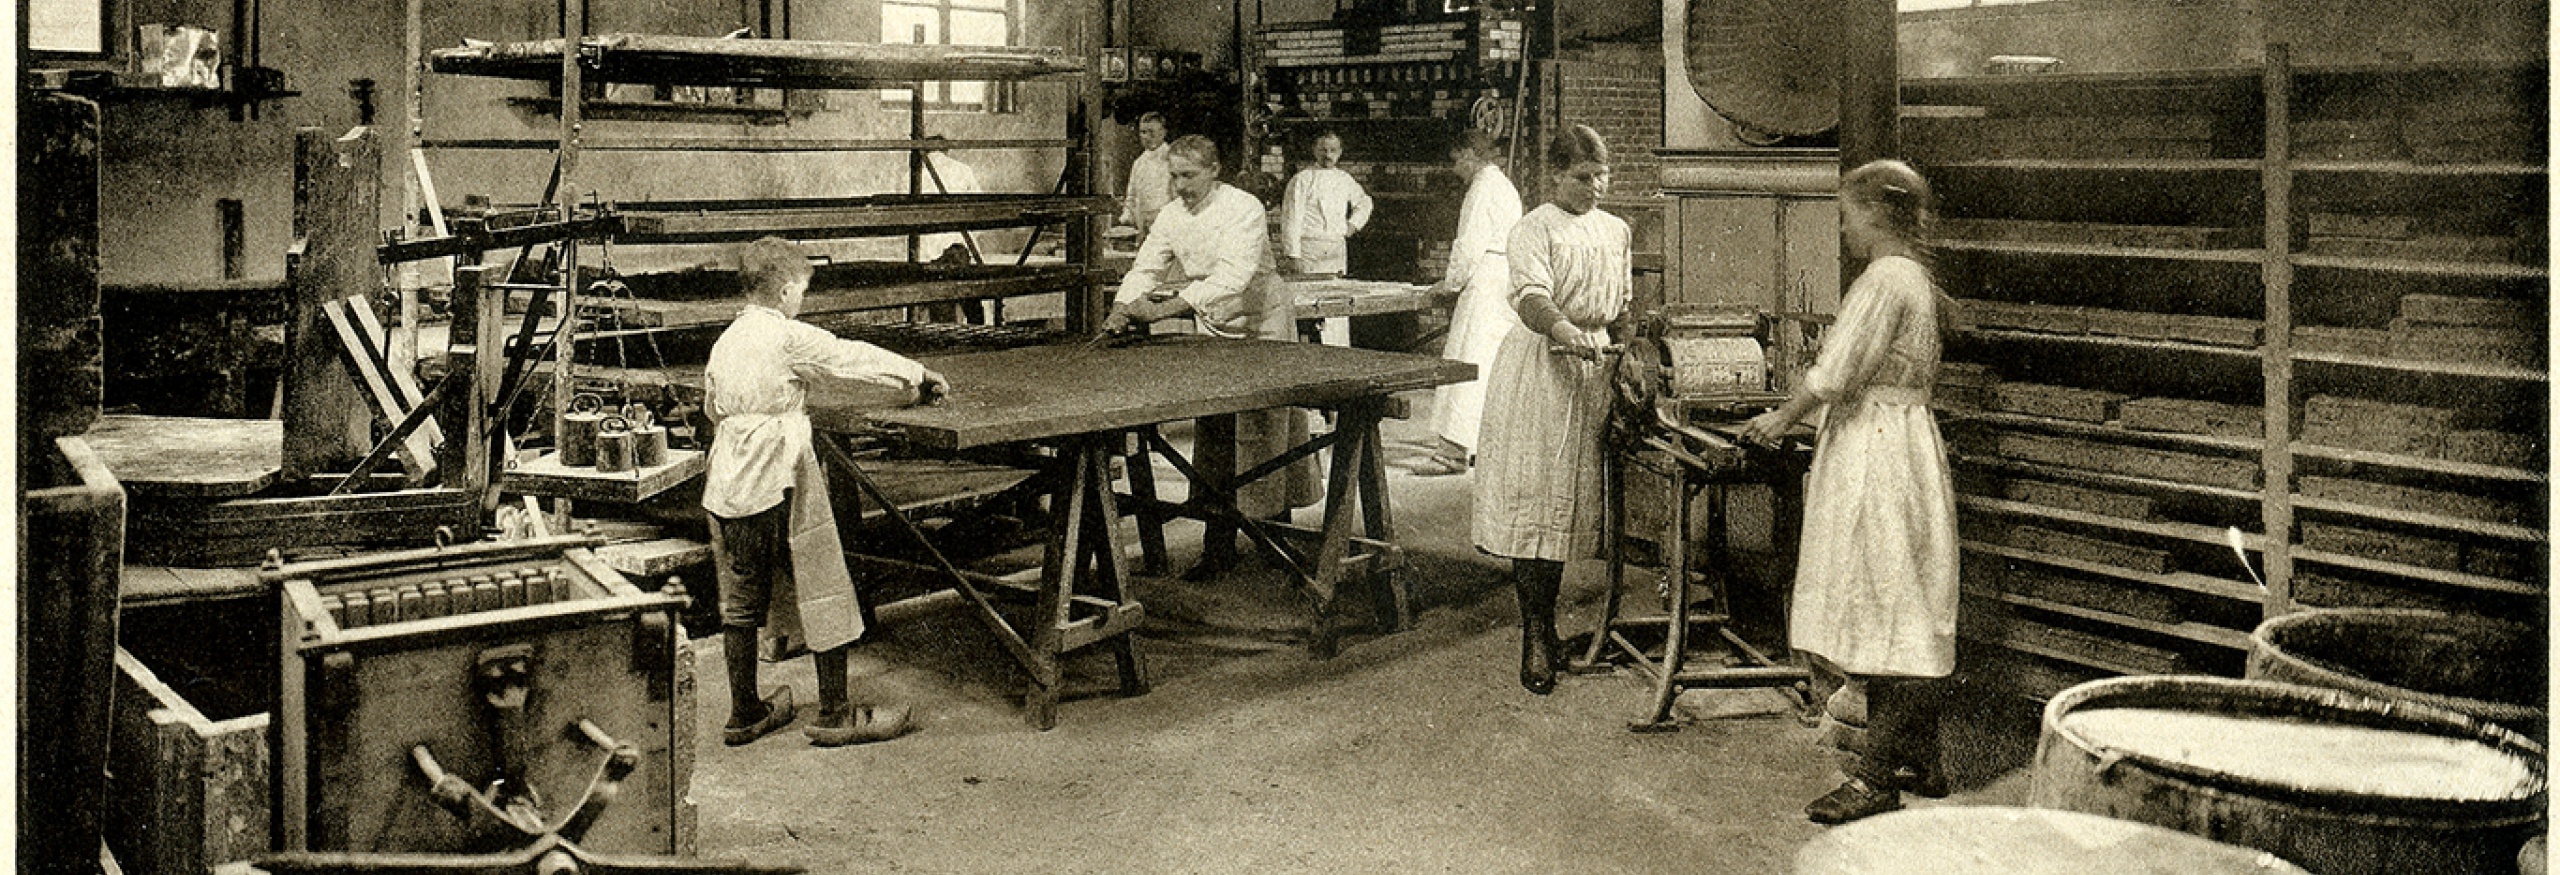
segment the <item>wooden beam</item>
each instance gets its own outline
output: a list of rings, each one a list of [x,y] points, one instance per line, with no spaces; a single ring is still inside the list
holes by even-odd
[[[316,129],[302,129],[297,140],[298,178],[303,181],[296,200],[304,235],[304,252],[293,271],[285,340],[283,474],[294,481],[321,471],[346,469],[371,447],[372,410],[337,360],[336,339],[322,309],[325,302],[370,296],[380,289],[373,253],[378,236],[379,138],[371,128],[358,127],[335,139]]]
[[[372,402],[374,414],[389,422],[406,424],[411,430],[396,441],[395,448],[403,463],[406,476],[413,486],[422,482],[434,465],[433,450],[435,437],[421,427],[423,417],[411,416],[417,406],[402,397],[383,373],[377,358],[379,349],[371,344],[360,327],[358,318],[347,312],[352,309],[369,309],[369,304],[359,300],[329,302],[323,305],[323,311],[340,342],[340,360],[350,376],[363,386]],[[369,451],[364,459],[371,462],[373,442],[368,441]]]

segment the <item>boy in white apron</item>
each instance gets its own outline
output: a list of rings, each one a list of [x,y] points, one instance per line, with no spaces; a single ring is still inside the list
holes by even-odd
[[[912,727],[906,706],[851,705],[848,694],[849,646],[865,632],[859,604],[844,558],[805,406],[811,387],[883,406],[933,402],[949,390],[943,377],[902,356],[795,320],[813,272],[803,250],[788,241],[768,236],[742,248],[739,274],[748,303],[712,349],[705,373],[706,411],[715,425],[702,504],[711,518],[731,707],[723,743],[740,746],[784,727],[795,717],[790,686],[760,698],[757,677],[759,630],[804,642],[817,661],[821,715],[805,732],[814,746],[835,746],[894,738]]]

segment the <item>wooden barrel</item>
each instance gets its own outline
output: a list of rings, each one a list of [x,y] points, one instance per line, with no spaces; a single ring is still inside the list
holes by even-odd
[[[2268,852],[2229,845],[2166,828],[2076,812],[2029,808],[1945,806],[1894,812],[1831,829],[1799,849],[1793,871],[1797,875],[1881,875],[1885,873],[1927,873],[1931,875],[2078,875],[2095,872],[2116,875],[2284,875],[2305,871]]]
[[[2294,613],[2267,620],[2253,632],[2247,677],[2339,689],[2377,698],[2417,702],[2464,713],[2547,742],[2549,640],[2546,631],[2527,624],[2482,617],[2413,610],[2373,609],[2324,609]]]
[[[2066,690],[2047,703],[2031,784],[2032,804],[2150,823],[2269,852],[2323,875],[2495,872],[2513,869],[2520,846],[2540,828],[2546,797],[2545,753],[2540,745],[2517,733],[2448,710],[2299,685],[2205,677],[2129,677],[2095,681]]]

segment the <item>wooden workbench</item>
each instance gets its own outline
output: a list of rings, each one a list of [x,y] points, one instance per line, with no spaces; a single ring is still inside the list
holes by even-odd
[[[889,432],[913,447],[949,452],[1024,443],[1056,448],[1049,475],[1055,512],[1045,551],[1035,624],[1027,641],[973,587],[992,579],[945,567],[1032,678],[1026,703],[1035,726],[1054,726],[1063,653],[1107,641],[1118,649],[1123,694],[1143,693],[1146,680],[1129,634],[1143,621],[1143,608],[1130,595],[1122,531],[1115,525],[1125,505],[1137,512],[1147,563],[1163,568],[1162,522],[1171,517],[1199,518],[1243,532],[1290,571],[1311,596],[1314,650],[1329,656],[1338,638],[1336,594],[1355,573],[1375,584],[1384,625],[1398,628],[1410,619],[1408,592],[1391,572],[1398,560],[1377,431],[1393,393],[1473,379],[1474,366],[1432,357],[1309,344],[1172,335],[1118,348],[1051,346],[922,358],[923,363],[951,379],[954,397],[936,406],[861,411],[812,410],[820,430],[836,434],[819,442],[830,463],[861,469],[840,445],[841,434]],[[1323,525],[1309,531],[1247,518],[1234,507],[1235,489],[1326,448],[1332,450]],[[1242,474],[1235,473],[1231,437],[1222,452],[1215,435],[1232,435],[1235,415],[1282,406],[1334,412],[1335,429]],[[1188,500],[1176,504],[1155,498],[1150,454],[1161,454],[1191,481]],[[1157,433],[1158,424],[1188,419],[1205,419],[1197,465]],[[1129,454],[1130,493],[1115,492],[1110,473],[1111,459]]]
[[[1328,345],[1396,349],[1408,348],[1418,331],[1417,316],[1428,304],[1429,286],[1390,281],[1350,279],[1338,277],[1283,278],[1282,284],[1292,299],[1300,324],[1313,327],[1312,338]]]

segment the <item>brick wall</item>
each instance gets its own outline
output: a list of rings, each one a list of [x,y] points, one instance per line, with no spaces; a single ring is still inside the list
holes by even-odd
[[[1663,143],[1663,66],[1658,44],[1594,44],[1563,50],[1555,65],[1554,106],[1547,118],[1555,121],[1554,131],[1576,123],[1590,126],[1604,138],[1613,153],[1612,185],[1603,207],[1630,222],[1633,250],[1640,255],[1661,252],[1661,164],[1655,150]],[[1524,179],[1524,196],[1543,199],[1543,173],[1532,183]]]
[[[1662,64],[1659,52],[1611,46],[1572,49],[1563,52],[1557,63],[1557,116],[1564,125],[1581,124],[1592,126],[1608,142],[1614,155],[1612,199],[1656,196],[1661,192],[1659,164],[1654,151],[1662,142]]]

